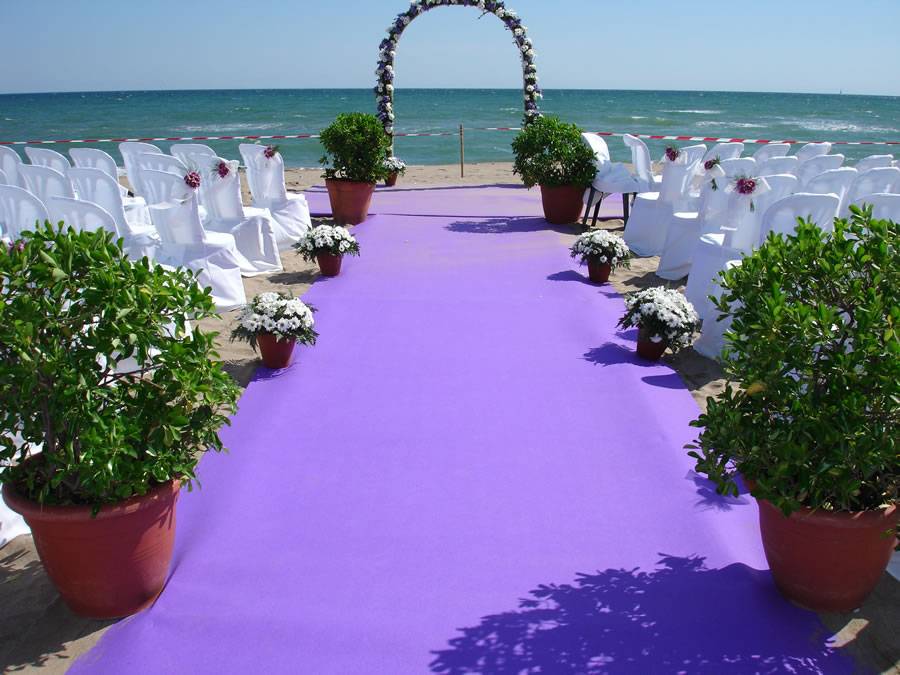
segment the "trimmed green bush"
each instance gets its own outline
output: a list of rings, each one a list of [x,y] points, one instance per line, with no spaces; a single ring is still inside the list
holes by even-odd
[[[724,364],[727,377],[740,386],[728,386],[719,399],[708,399],[708,410],[693,424],[702,430],[691,454],[697,461],[697,470],[716,482],[720,493],[737,495],[735,476],[738,472],[753,483],[752,495],[769,501],[787,514],[802,507],[846,511],[864,511],[897,502],[900,479],[897,438],[900,419],[900,229],[895,222],[871,219],[871,211],[854,209],[851,221],[837,220],[833,235],[801,220],[794,236],[772,236],[739,266],[724,273],[724,292],[717,305],[720,312],[733,316]]]
[[[188,335],[185,322],[216,315],[210,291],[199,288],[193,273],[183,270],[168,271],[145,260],[130,261],[109,232],[78,232],[46,223],[0,253],[0,462],[7,466],[0,479],[13,484],[20,494],[35,501],[55,505],[74,504],[99,506],[148,492],[154,486],[179,477],[190,486],[201,452],[224,449],[218,432],[235,410],[239,389],[218,361],[213,342],[215,334],[202,331],[196,324]],[[131,357],[139,364],[126,369],[122,360]],[[25,462],[30,452],[42,446],[42,451]]]
[[[528,188],[538,185],[549,187],[572,186],[587,188],[592,182],[596,173],[594,152],[581,138],[582,129],[573,124],[568,124],[553,116],[543,116],[536,119],[522,130],[513,141],[512,146],[515,155],[514,172],[522,177],[523,182]]]
[[[389,172],[384,163],[390,153],[391,141],[380,122],[374,115],[361,113],[344,113],[337,116],[334,122],[322,132],[320,139],[325,152],[319,163],[326,167],[323,176],[327,179],[343,179],[358,182],[375,183],[387,177]]]

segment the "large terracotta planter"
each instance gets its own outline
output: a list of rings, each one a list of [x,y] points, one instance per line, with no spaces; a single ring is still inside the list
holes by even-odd
[[[663,341],[657,342],[653,342],[644,330],[640,329],[638,335],[637,345],[636,350],[638,355],[643,358],[652,361],[656,361],[660,359],[666,350],[666,343]]]
[[[606,283],[609,279],[611,272],[611,265],[608,263],[600,263],[594,260],[589,260],[588,264],[589,280],[595,283]]]
[[[859,607],[875,588],[889,563],[895,544],[895,536],[886,536],[887,531],[898,526],[898,511],[896,506],[884,510],[856,513],[815,511],[803,508],[787,517],[767,500],[758,500],[761,535],[765,552],[775,584],[784,595],[798,604],[818,612],[848,612]]]
[[[399,176],[399,172],[391,172],[385,180],[384,183],[386,187],[394,187],[397,183]]]
[[[261,358],[265,366],[271,369],[282,369],[287,367],[291,364],[295,343],[295,339],[285,340],[278,340],[274,335],[266,333],[259,333],[256,339]]]
[[[342,261],[342,257],[343,256],[323,253],[316,256],[318,265],[323,276],[330,277],[338,276],[341,270]]]
[[[358,182],[340,179],[326,179],[326,185],[329,195],[334,221],[340,225],[355,225],[363,222],[367,217],[375,187],[375,183]]]
[[[46,572],[71,610],[81,616],[98,619],[118,618],[133,614],[152,604],[163,588],[167,577],[173,548],[176,517],[176,502],[180,486],[179,480],[153,487],[148,494],[103,507],[93,518],[89,506],[43,506],[20,495],[10,483],[3,486],[3,497],[9,507],[23,516],[31,529],[36,548]]]
[[[576,186],[563,186],[555,187],[541,186],[542,203],[545,219],[552,224],[568,224],[577,222],[581,214],[583,207],[584,188]]]

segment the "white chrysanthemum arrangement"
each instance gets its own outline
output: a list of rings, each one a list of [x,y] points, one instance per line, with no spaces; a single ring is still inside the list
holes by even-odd
[[[383,163],[386,170],[390,173],[396,173],[400,175],[404,174],[407,168],[407,164],[401,159],[395,156],[392,156],[385,159]]]
[[[627,311],[618,323],[622,328],[638,327],[642,339],[648,339],[655,343],[663,342],[674,351],[688,346],[692,343],[693,335],[699,324],[699,318],[692,304],[678,291],[662,287],[655,287],[636,292],[628,296],[625,301]]]
[[[264,333],[271,334],[279,340],[295,340],[303,344],[314,345],[318,336],[314,328],[314,308],[287,293],[266,292],[258,295],[242,309],[238,319],[238,325],[232,332],[231,340],[248,341],[255,350],[257,335]]]
[[[583,265],[592,262],[602,264],[609,264],[612,269],[622,266],[628,267],[630,263],[631,251],[622,237],[602,229],[587,231],[579,236],[570,249],[572,258],[578,258]]]
[[[309,229],[305,236],[293,246],[299,251],[305,260],[313,262],[319,254],[327,254],[341,256],[358,256],[360,251],[358,242],[348,229],[341,226],[320,225],[314,228]]]

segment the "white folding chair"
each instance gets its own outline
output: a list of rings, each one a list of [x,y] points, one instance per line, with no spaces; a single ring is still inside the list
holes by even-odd
[[[150,221],[149,212],[146,206],[140,208],[126,209],[116,180],[100,169],[75,167],[69,170],[69,176],[81,199],[91,202],[99,206],[112,216],[119,234],[126,240],[126,244],[134,254],[134,257],[153,257],[153,251],[159,242],[158,234]]]
[[[828,142],[823,142],[819,143],[807,143],[800,148],[795,155],[800,162],[807,161],[815,157],[821,156],[830,153],[832,146],[832,144]]]
[[[752,156],[757,161],[758,165],[762,166],[762,164],[770,159],[787,156],[790,150],[790,144],[784,143],[770,143],[762,145]]]
[[[8,184],[13,186],[24,187],[24,184],[20,178],[18,169],[23,163],[21,158],[17,152],[6,146],[0,146],[0,168],[6,175]]]
[[[155,153],[162,154],[162,150],[153,144],[141,142],[130,142],[124,142],[119,144],[119,151],[122,156],[127,175],[128,181],[134,194],[138,196],[145,196],[145,191],[144,186],[137,162],[137,157],[142,154],[146,154]]]
[[[826,171],[812,178],[801,191],[814,194],[836,194],[840,200],[840,209],[843,210],[846,205],[850,189],[858,174],[857,169],[852,167],[843,167]]]
[[[871,155],[859,160],[854,167],[861,173],[874,168],[892,167],[894,159],[892,154],[884,154],[882,155]]]
[[[38,166],[42,166],[54,169],[64,175],[71,165],[66,157],[60,153],[46,148],[39,148],[27,146],[23,148],[32,165]]]
[[[729,197],[729,208],[723,218],[724,224],[719,231],[702,235],[693,253],[692,264],[684,294],[694,305],[701,319],[706,319],[713,307],[708,299],[718,274],[727,261],[738,259],[752,252],[759,243],[761,216],[769,206],[791,191],[796,184],[796,178],[789,175],[777,175],[770,178],[757,178],[765,181],[769,190],[753,196],[751,200],[732,192]],[[750,200],[755,207],[750,209]]]
[[[844,155],[838,154],[828,154],[819,156],[800,163],[796,174],[800,183],[800,190],[804,191],[809,181],[820,174],[830,170],[837,169],[843,165],[844,159]]]
[[[878,194],[870,194],[860,200],[857,205],[861,206],[866,205],[872,205],[873,217],[879,219],[889,220],[900,224],[900,194],[882,193]]]
[[[740,158],[744,150],[744,143],[740,142],[721,142],[713,145],[706,153],[703,158],[703,162],[718,158],[721,160]]]
[[[210,287],[217,310],[226,311],[247,304],[239,265],[234,258],[234,239],[229,235],[211,238],[200,223],[196,195],[192,193],[184,200],[151,205],[150,210],[152,219],[163,241],[158,258],[163,263],[178,267],[185,267],[198,273],[198,280],[201,286]]]
[[[796,175],[800,165],[800,161],[794,156],[780,156],[770,158],[763,161],[758,164],[758,171],[759,175],[770,175],[791,174]]]
[[[683,148],[681,157],[674,162],[666,162],[663,169],[663,176],[659,192],[642,193],[637,196],[624,236],[625,241],[636,255],[643,256],[660,255],[666,239],[668,223],[675,212],[686,210],[690,200],[689,189],[695,171],[705,152],[705,146],[695,146],[691,148]]]
[[[42,201],[23,188],[9,185],[0,186],[0,220],[4,225],[7,236],[13,240],[18,239],[23,231],[32,230],[38,225],[50,220],[46,207]]]
[[[624,217],[627,222],[630,203],[630,196],[639,192],[648,190],[649,185],[641,185],[636,176],[632,175],[623,164],[611,162],[608,147],[604,139],[594,133],[582,133],[582,139],[594,151],[596,172],[591,186],[586,193],[586,206],[582,223],[586,224],[592,207],[594,208],[593,225],[597,222],[601,205],[606,196],[618,193],[622,194],[623,199]]]
[[[6,173],[4,171],[0,170],[0,185],[8,185],[9,183]]]
[[[844,217],[849,216],[849,205],[858,202],[868,195],[887,193],[895,194],[900,193],[900,168],[892,167],[882,167],[869,170],[857,176],[848,193],[845,203],[845,207],[840,214]]]
[[[205,144],[189,143],[175,143],[170,148],[170,154],[177,158],[187,166],[198,170],[205,169],[217,156],[214,150]]]
[[[274,222],[268,209],[251,208],[247,209],[242,204],[240,190],[240,181],[237,162],[228,162],[221,158],[213,157],[212,167],[218,167],[223,162],[229,169],[227,175],[221,177],[215,168],[201,181],[200,191],[203,196],[207,211],[207,219],[204,224],[205,229],[231,234],[235,239],[238,250],[249,262],[258,274],[282,270],[282,265],[278,249]],[[243,270],[245,276],[251,275],[247,270]]]
[[[271,158],[265,157],[263,146],[250,144],[240,144],[239,149],[246,168],[248,181],[251,191],[253,206],[269,210],[275,222],[275,232],[279,250],[285,250],[301,239],[312,225],[307,200],[302,194],[288,193],[286,189],[283,158],[278,152]]]
[[[114,158],[109,154],[101,150],[94,148],[73,148],[68,151],[75,168],[89,168],[98,169],[104,172],[115,180],[124,199],[138,200],[143,201],[140,197],[129,198],[128,191],[126,187],[118,183],[120,172],[119,168],[116,164]]]
[[[23,178],[27,189],[45,204],[50,197],[64,197],[75,198],[75,194],[71,184],[65,175],[54,169],[44,166],[23,164],[18,171]]]
[[[703,323],[701,334],[693,345],[693,349],[702,355],[715,360],[719,360],[725,348],[725,333],[730,329],[732,322],[731,316],[727,316],[720,320],[714,303],[710,301],[707,316]],[[710,295],[717,299],[722,297],[723,289],[720,284],[720,278],[717,274],[711,286],[712,290]],[[722,273],[742,264],[740,259],[726,261],[722,268]]]
[[[51,218],[51,222],[56,223],[62,222],[67,226],[79,231],[94,232],[104,230],[112,234],[117,238],[122,236],[118,230],[112,216],[99,206],[90,202],[64,197],[51,197],[46,204]]]

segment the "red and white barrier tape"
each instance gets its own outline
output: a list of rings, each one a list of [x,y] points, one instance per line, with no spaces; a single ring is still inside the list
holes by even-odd
[[[69,139],[13,141],[0,141],[0,145],[42,145],[65,144],[89,144],[135,142],[221,141],[260,140],[318,139],[320,134],[284,134],[282,135],[263,135],[172,137]],[[699,142],[739,142],[747,144],[773,144],[777,143],[798,144],[822,141],[812,141],[788,139],[782,140],[708,137],[702,136],[631,134],[639,138],[650,140]],[[900,141],[829,141],[834,145],[861,146],[891,146],[900,145]],[[394,137],[441,137],[456,136],[459,131],[427,132],[395,133]],[[465,129],[469,131],[510,132],[521,131],[519,127],[487,127]],[[623,137],[626,133],[599,131],[596,135],[608,137]]]

